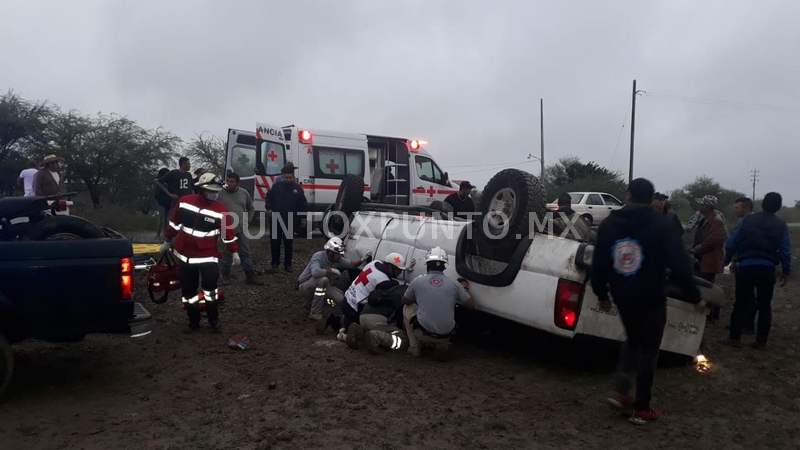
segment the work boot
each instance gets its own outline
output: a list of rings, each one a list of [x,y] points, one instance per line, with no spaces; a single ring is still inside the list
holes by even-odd
[[[398,331],[389,332],[377,330],[372,330],[366,333],[365,341],[367,349],[374,354],[379,354],[387,351],[405,351],[408,347],[410,341]]]
[[[209,320],[209,324],[212,332],[215,333],[221,333],[221,324],[219,320]]]
[[[264,283],[256,278],[256,276],[254,272],[246,272],[245,274],[246,278],[245,282],[247,285],[251,285],[262,286]]]
[[[364,339],[365,332],[363,328],[357,323],[351,323],[347,329],[346,334],[346,343],[350,348],[355,350],[359,349],[361,343]]]
[[[191,334],[199,330],[199,324],[191,323],[190,323],[187,328],[186,327],[183,331],[184,334]]]

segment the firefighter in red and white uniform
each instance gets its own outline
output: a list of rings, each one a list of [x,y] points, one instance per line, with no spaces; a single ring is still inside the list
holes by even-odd
[[[238,246],[231,216],[218,198],[223,186],[222,181],[214,173],[205,173],[200,176],[195,184],[196,193],[181,197],[171,215],[165,235],[168,240],[172,240],[171,248],[174,255],[180,262],[180,280],[182,292],[182,302],[189,316],[189,331],[198,329],[201,316],[201,307],[205,307],[209,323],[213,330],[218,331],[220,327],[217,302],[218,294],[219,260],[218,241],[220,237],[233,255],[233,261],[235,265],[239,263]],[[198,289],[202,289],[202,296]]]

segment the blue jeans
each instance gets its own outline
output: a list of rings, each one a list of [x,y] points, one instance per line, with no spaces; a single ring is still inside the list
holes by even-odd
[[[254,272],[254,266],[251,257],[251,253],[249,245],[249,240],[245,237],[243,232],[240,231],[236,232],[237,241],[239,248],[239,254],[241,261],[241,267],[245,273],[250,273]],[[232,254],[228,249],[226,245],[223,251],[220,266],[220,271],[225,277],[231,273],[232,261]]]

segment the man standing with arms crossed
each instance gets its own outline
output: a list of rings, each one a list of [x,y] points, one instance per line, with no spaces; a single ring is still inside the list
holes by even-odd
[[[654,188],[650,181],[639,177],[630,183],[625,207],[612,213],[600,226],[593,261],[591,286],[598,299],[601,310],[610,312],[612,298],[618,309],[627,337],[622,349],[613,394],[606,399],[611,405],[620,409],[634,408],[629,421],[638,425],[657,420],[661,414],[650,407],[651,391],[667,313],[665,289],[666,269],[671,268],[673,278],[683,290],[688,301],[703,306],[699,291],[694,283],[690,263],[678,236],[669,220],[650,206],[653,200]],[[634,401],[629,395],[634,374],[636,378],[636,395]]]
[[[234,172],[228,172],[226,179],[226,183],[220,194],[220,200],[229,213],[237,217],[233,221],[236,225],[235,234],[237,238],[242,268],[245,274],[247,285],[263,285],[263,282],[256,279],[254,264],[252,260],[249,240],[245,235],[244,230],[249,222],[249,216],[254,210],[252,198],[246,190],[239,187],[240,176]],[[234,278],[231,272],[232,254],[226,247],[223,251],[220,269],[223,285],[227,284]]]

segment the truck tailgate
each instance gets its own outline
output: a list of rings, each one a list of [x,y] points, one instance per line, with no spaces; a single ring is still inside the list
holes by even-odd
[[[17,324],[21,331],[33,337],[52,338],[53,329],[59,334],[76,335],[97,332],[128,332],[128,320],[134,317],[134,301],[121,299],[120,266],[121,258],[132,256],[132,245],[126,239],[96,239],[53,241],[21,241],[0,243],[0,289],[12,304],[9,310],[22,321]]]
[[[667,302],[667,320],[661,344],[661,350],[689,356],[696,356],[702,340],[706,322],[706,313],[698,310],[691,304],[670,298]],[[598,301],[591,289],[587,287],[584,297],[580,316],[576,330],[576,334],[582,334],[619,341],[625,341],[625,332],[615,306],[608,312],[601,311],[598,305]]]

